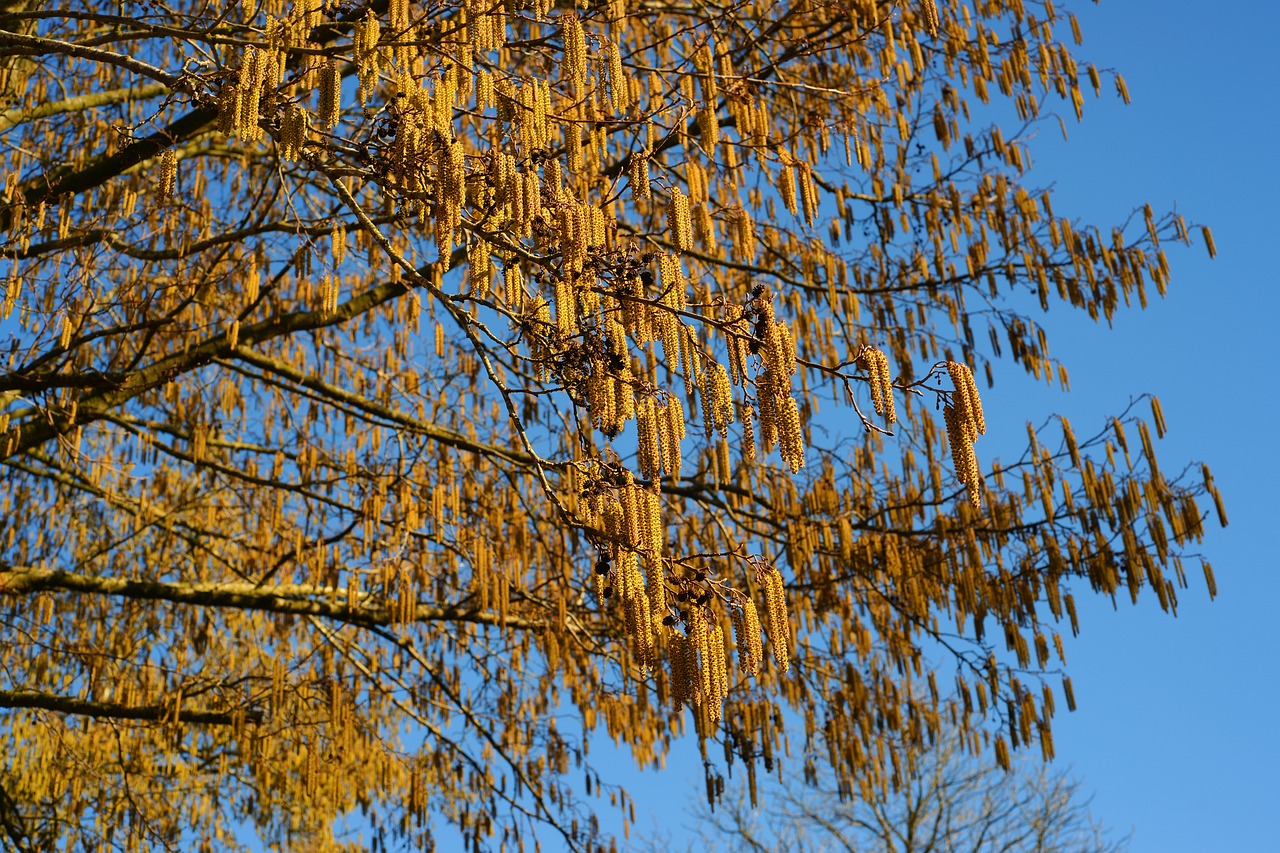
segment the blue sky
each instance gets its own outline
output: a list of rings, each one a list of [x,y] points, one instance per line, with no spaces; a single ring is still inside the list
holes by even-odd
[[[1268,257],[1280,239],[1275,201],[1280,192],[1275,132],[1280,129],[1280,76],[1270,43],[1280,26],[1280,11],[1270,3],[1111,2],[1070,4],[1080,19],[1085,40],[1076,57],[1123,73],[1133,101],[1128,107],[1106,89],[1101,100],[1087,99],[1083,124],[1066,112],[1069,140],[1063,141],[1054,121],[1043,126],[1031,148],[1034,184],[1054,184],[1054,211],[1105,227],[1119,222],[1146,202],[1212,228],[1219,256],[1211,262],[1198,239],[1191,249],[1169,247],[1173,278],[1168,297],[1117,315],[1110,329],[1057,306],[1046,319],[1052,352],[1071,370],[1071,393],[1033,383],[1006,361],[998,365],[996,390],[984,391],[989,433],[977,449],[982,459],[997,428],[1024,437],[1023,424],[1058,412],[1069,416],[1079,434],[1091,434],[1141,392],[1159,395],[1170,431],[1157,447],[1162,469],[1172,472],[1194,460],[1208,461],[1226,500],[1231,526],[1221,531],[1214,522],[1202,551],[1215,567],[1219,594],[1211,603],[1199,577],[1180,596],[1177,618],[1161,613],[1153,596],[1117,604],[1081,593],[1081,636],[1067,645],[1067,659],[1080,709],[1055,718],[1056,764],[1071,766],[1093,796],[1093,814],[1122,835],[1130,833],[1132,853],[1277,849],[1270,815],[1278,796],[1280,680],[1272,609],[1280,599],[1280,565],[1275,483],[1280,479],[1276,396],[1265,373],[1280,307],[1280,284]],[[673,749],[666,780],[631,788],[641,809],[658,807],[659,790],[700,798],[702,777],[695,747]],[[667,819],[662,827],[679,838],[678,822]]]
[[[1121,313],[1111,330],[1078,320],[1061,326],[1051,317],[1053,351],[1071,367],[1072,393],[1038,393],[1033,400],[1070,415],[1079,430],[1126,403],[1130,393],[1148,391],[1160,396],[1170,431],[1157,451],[1166,471],[1184,460],[1207,460],[1225,497],[1231,524],[1225,531],[1213,527],[1203,551],[1215,566],[1220,596],[1212,603],[1196,582],[1181,596],[1178,618],[1168,619],[1153,606],[1097,601],[1082,613],[1082,635],[1066,650],[1080,709],[1054,721],[1058,761],[1072,764],[1095,795],[1094,813],[1118,830],[1131,831],[1134,853],[1276,849],[1270,815],[1279,792],[1280,734],[1276,727],[1280,666],[1274,653],[1273,604],[1280,600],[1280,566],[1274,488],[1280,466],[1273,448],[1277,405],[1266,375],[1280,299],[1270,255],[1277,243],[1275,201],[1280,182],[1274,151],[1280,83],[1271,44],[1280,14],[1269,2],[1223,5],[1134,0],[1077,5],[1085,40],[1079,56],[1123,72],[1133,101],[1127,108],[1113,97],[1091,102],[1065,144],[1049,133],[1032,150],[1039,180],[1056,182],[1055,207],[1090,221],[1114,221],[1142,202],[1179,211],[1213,229],[1219,256],[1210,262],[1201,248],[1171,254],[1173,280],[1168,297],[1143,312]],[[1011,382],[992,398],[991,409],[1018,386]]]

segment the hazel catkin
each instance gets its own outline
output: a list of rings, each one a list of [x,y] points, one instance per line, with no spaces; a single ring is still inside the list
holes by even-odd
[[[757,610],[753,600],[746,598],[740,608],[735,608],[732,612],[732,619],[739,660],[739,667],[744,675],[753,676],[758,674],[763,657],[761,637],[761,627]]]
[[[680,189],[672,189],[667,210],[667,221],[669,238],[678,251],[684,252],[693,248],[693,235],[689,199]]]
[[[780,573],[775,567],[769,567],[763,574],[763,582],[767,621],[767,631],[775,663],[785,672],[789,669],[789,624],[784,583]]]

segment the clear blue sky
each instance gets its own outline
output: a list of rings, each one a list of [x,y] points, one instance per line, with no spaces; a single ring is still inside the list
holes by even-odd
[[[1276,395],[1264,370],[1273,355],[1280,291],[1271,255],[1277,245],[1275,201],[1280,189],[1276,152],[1280,82],[1274,48],[1280,13],[1272,3],[1115,2],[1077,4],[1084,35],[1080,56],[1124,73],[1133,101],[1127,108],[1114,99],[1092,102],[1065,144],[1047,132],[1032,152],[1039,180],[1056,182],[1055,208],[1099,223],[1115,220],[1146,200],[1158,209],[1175,206],[1189,218],[1212,226],[1219,256],[1210,262],[1202,250],[1171,253],[1173,280],[1168,297],[1145,311],[1120,314],[1113,330],[1078,322],[1056,327],[1052,350],[1071,367],[1072,393],[1035,396],[1036,403],[1069,413],[1079,430],[1127,402],[1129,392],[1158,393],[1170,428],[1158,451],[1163,469],[1193,458],[1209,462],[1226,499],[1231,526],[1211,533],[1203,550],[1215,566],[1220,596],[1212,603],[1195,583],[1181,596],[1178,618],[1168,619],[1153,606],[1099,603],[1082,614],[1082,634],[1067,650],[1080,709],[1054,722],[1059,761],[1072,764],[1095,793],[1094,813],[1116,828],[1133,831],[1134,853],[1280,849],[1272,818],[1280,792],[1280,712],[1280,669],[1274,649],[1280,585],[1277,503]]]
[[[1273,3],[1212,4],[1147,0],[1070,3],[1080,18],[1085,41],[1076,56],[1125,75],[1133,102],[1127,107],[1105,89],[1102,100],[1088,99],[1083,124],[1066,112],[1070,139],[1063,143],[1055,123],[1044,127],[1030,149],[1035,167],[1031,184],[1055,184],[1055,212],[1107,227],[1147,202],[1213,228],[1219,257],[1211,262],[1198,240],[1192,249],[1169,248],[1173,279],[1167,299],[1116,316],[1112,330],[1058,307],[1046,318],[1052,353],[1071,369],[1070,394],[1026,381],[1007,361],[999,367],[996,390],[984,393],[989,433],[977,450],[991,449],[996,428],[1024,436],[1024,422],[1057,412],[1070,416],[1078,434],[1092,433],[1141,392],[1158,394],[1170,431],[1157,447],[1162,469],[1172,472],[1194,459],[1208,462],[1225,497],[1231,526],[1211,532],[1202,549],[1216,569],[1219,596],[1211,603],[1199,578],[1181,596],[1177,619],[1161,613],[1153,597],[1118,605],[1080,593],[1082,633],[1066,650],[1080,710],[1055,718],[1057,764],[1072,766],[1093,798],[1093,814],[1122,835],[1132,831],[1132,853],[1280,850],[1272,816],[1280,796],[1280,668],[1275,650],[1280,595],[1280,519],[1277,486],[1280,481],[1280,405],[1266,375],[1280,311],[1280,286],[1270,256],[1280,242],[1280,173],[1275,152],[1280,129],[1280,79],[1274,47],[1280,12]],[[693,744],[669,757],[669,772],[632,788],[639,810],[671,809],[673,800],[701,797],[702,775]],[[679,841],[679,822],[667,813],[661,826]],[[654,826],[641,816],[641,832]]]

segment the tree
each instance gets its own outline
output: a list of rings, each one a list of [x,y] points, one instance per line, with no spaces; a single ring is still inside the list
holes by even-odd
[[[835,778],[899,772],[899,743],[923,743],[946,727],[991,743],[1000,761],[1031,742],[1050,755],[1060,623],[1075,623],[1074,594],[1151,593],[1170,611],[1205,518],[1197,498],[1219,501],[1207,468],[1162,474],[1148,425],[1131,409],[1088,437],[1033,429],[1021,459],[980,466],[972,445],[986,425],[974,375],[1015,367],[1066,384],[1035,311],[1053,305],[1102,318],[1168,284],[1164,245],[1192,239],[1184,219],[1146,209],[1107,232],[1054,211],[1051,194],[1024,183],[1029,129],[1104,80],[1058,39],[1075,21],[1048,3],[816,2],[684,4],[323,0],[129,4],[0,2],[6,365],[0,378],[3,493],[0,827],[15,847],[231,849],[246,837],[322,850],[364,841],[427,846],[448,827],[478,848],[541,838],[576,850],[607,843],[595,796],[631,819],[635,808],[587,756],[588,736],[601,729],[645,765],[686,734],[748,760],[770,759],[788,720],[825,744]],[[925,648],[954,655],[958,699],[942,700]],[[1012,129],[985,123],[993,98],[1017,111]]]
[[[1127,849],[1127,841],[1113,841],[1101,824],[1092,817],[1087,799],[1081,799],[1080,784],[1062,770],[1051,771],[1037,759],[1023,755],[1009,771],[995,767],[988,759],[972,757],[952,731],[930,745],[900,745],[915,758],[900,785],[877,791],[871,782],[861,791],[841,790],[823,769],[806,785],[785,781],[773,785],[759,808],[751,808],[745,791],[726,799],[718,809],[706,804],[697,810],[698,850],[802,851],[839,850],[896,853],[953,853],[957,851],[1028,851],[1032,853],[1107,853]]]

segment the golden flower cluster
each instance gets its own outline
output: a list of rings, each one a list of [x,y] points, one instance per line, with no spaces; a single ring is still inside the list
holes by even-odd
[[[658,410],[657,419],[662,457],[663,469],[667,476],[678,479],[681,473],[682,459],[681,443],[685,436],[685,422],[682,402],[672,396],[668,396],[663,406]]]
[[[689,200],[692,206],[707,201],[710,197],[710,189],[709,176],[706,170],[698,160],[691,159],[686,162],[685,174]]]
[[[647,149],[632,155],[628,162],[628,174],[633,198],[639,201],[648,200],[651,196],[651,191],[649,173],[649,152]]]
[[[357,21],[353,29],[353,52],[359,80],[359,98],[361,103],[367,103],[376,86],[381,66],[381,60],[378,46],[381,39],[381,26],[375,13],[370,9],[364,17]]]
[[[723,700],[729,695],[729,683],[725,637],[721,625],[714,621],[707,624],[707,629],[702,638],[705,644],[700,651],[703,662],[703,692],[708,701],[707,712],[712,723],[716,723],[721,719],[723,711]]]
[[[480,298],[487,298],[492,284],[493,271],[494,272],[489,244],[481,239],[476,239],[468,249],[468,271],[469,293]]]
[[[468,11],[470,38],[475,53],[484,54],[499,50],[507,43],[507,20],[506,9],[503,5],[478,2],[471,2]]]
[[[321,67],[319,73],[319,104],[318,109],[321,123],[325,127],[330,129],[334,128],[339,124],[341,116],[341,72],[336,59],[330,58]]]
[[[693,234],[690,209],[690,199],[680,190],[673,187],[667,208],[667,227],[669,239],[679,252],[684,252],[693,248]]]
[[[662,469],[661,429],[656,400],[651,396],[646,396],[637,403],[636,412],[637,442],[637,467],[642,478],[653,481],[659,477]]]
[[[744,401],[740,408],[742,427],[742,442],[739,452],[741,459],[749,461],[754,460],[757,455],[754,430],[755,410],[749,402]]]
[[[331,259],[335,269],[341,266],[345,260],[347,248],[347,232],[344,224],[339,222],[330,230],[330,237]]]
[[[515,158],[510,152],[495,151],[490,158],[486,177],[493,194],[493,203],[497,209],[494,214],[499,221],[519,221],[516,211],[521,199],[524,181],[523,175],[518,171]]]
[[[1201,230],[1205,246],[1210,258],[1216,257],[1216,247],[1212,233],[1208,226],[1203,226]]]
[[[522,310],[524,303],[525,295],[524,277],[519,262],[514,260],[508,260],[503,269],[503,296],[505,304],[516,311]]]
[[[776,567],[769,566],[765,569],[759,579],[763,583],[766,612],[767,631],[775,663],[785,672],[789,669],[789,625],[784,583],[781,574]]]
[[[587,381],[587,405],[595,427],[608,435],[615,435],[621,431],[625,422],[635,416],[636,410],[634,379],[629,362],[624,362],[621,371],[611,372],[600,359],[592,362],[591,373]],[[568,285],[557,282],[557,294],[569,289]]]
[[[798,213],[797,195],[793,171],[789,163],[785,161],[780,165],[775,180],[775,186],[786,209],[793,216]]]
[[[816,220],[818,215],[819,199],[817,187],[813,179],[812,168],[807,162],[799,161],[795,164],[800,192],[800,209],[807,226],[812,226]]]
[[[888,423],[894,423],[896,419],[895,405],[892,390],[892,381],[888,357],[884,352],[872,347],[864,347],[860,361],[868,375],[873,405],[877,414],[884,415]]]
[[[667,639],[667,648],[671,685],[671,700],[674,708],[678,711],[686,705],[693,706],[698,704],[700,690],[699,685],[700,679],[697,655],[694,645],[686,635],[678,631],[671,631]]]
[[[954,465],[959,479],[966,486],[969,502],[976,508],[981,506],[982,477],[973,449],[973,444],[981,434],[985,434],[985,423],[981,402],[973,376],[968,366],[960,362],[948,361],[947,366],[954,388],[951,404],[944,408],[944,417]]]
[[[659,270],[662,287],[660,301],[675,312],[684,311],[687,307],[687,290],[689,282],[685,275],[678,255],[664,252],[659,259]],[[678,360],[678,354],[674,350],[666,353],[668,360]],[[678,330],[680,326],[678,318],[672,317],[675,322],[671,324]]]
[[[278,148],[281,159],[287,162],[297,160],[307,140],[309,127],[309,116],[305,107],[298,103],[292,102],[285,106],[282,114],[280,130],[278,141]]]
[[[710,722],[718,723],[723,714],[723,699],[727,696],[729,687],[723,630],[701,607],[691,612],[686,625],[687,635],[672,630],[668,640],[668,653],[672,684],[672,700],[677,711],[684,705],[699,705],[704,709]]]
[[[709,438],[713,432],[718,432],[722,439],[727,436],[728,427],[734,420],[734,408],[731,383],[727,370],[719,362],[714,361],[703,371],[701,395],[705,433]]]
[[[730,242],[734,259],[745,262],[749,262],[754,259],[757,248],[757,237],[754,223],[748,210],[744,207],[739,207],[732,210],[730,222]]]
[[[333,313],[337,308],[340,292],[340,286],[336,275],[330,274],[326,274],[322,280],[322,311],[325,313]]]
[[[610,105],[617,114],[625,114],[628,110],[631,102],[630,89],[630,81],[623,67],[620,48],[614,40],[607,40],[605,46],[605,63]]]
[[[603,211],[595,205],[578,203],[569,193],[562,193],[562,204],[557,214],[557,247],[562,251],[565,271],[575,276],[583,271],[591,250],[606,245],[608,238],[607,226]]]
[[[455,141],[441,146],[438,159],[435,193],[435,234],[440,260],[447,262],[452,252],[456,231],[461,225],[466,183],[465,151],[461,143]]]
[[[574,12],[566,12],[560,16],[563,44],[563,52],[564,60],[562,72],[567,78],[571,95],[574,99],[579,99],[584,95],[586,88],[587,66],[587,50],[585,36],[581,21]]]
[[[745,676],[754,676],[759,673],[763,660],[763,650],[761,638],[761,625],[757,609],[753,600],[749,597],[744,597],[741,607],[733,609],[731,615],[739,658],[739,667]]]
[[[701,91],[703,103],[714,104],[720,95],[716,78],[713,52],[709,42],[704,42],[694,51],[693,58],[694,66],[697,72],[697,78]]]
[[[176,150],[167,147],[160,155],[160,170],[157,191],[160,198],[167,198],[173,194],[176,186],[178,157]]]
[[[598,517],[604,524],[604,529],[611,542],[609,559],[603,559],[595,574],[597,596],[600,602],[616,597],[623,606],[627,636],[631,638],[632,657],[640,667],[651,667],[655,660],[654,627],[662,618],[666,609],[662,557],[665,535],[661,512],[661,498],[656,488],[646,488],[636,483],[631,473],[627,472],[623,483],[617,490],[616,498],[594,497],[587,505],[587,518],[596,518],[593,502],[606,501]],[[639,567],[642,554],[650,568],[647,581]]]
[[[932,36],[937,37],[941,25],[940,23],[939,12],[935,0],[922,0],[921,5],[921,11],[926,31]]]
[[[716,151],[720,138],[720,128],[719,119],[713,103],[700,108],[697,114],[700,141],[708,157],[715,159]]]
[[[547,79],[535,79],[516,90],[516,97],[519,107],[515,115],[519,126],[522,145],[526,151],[546,148],[552,142],[552,132],[549,117],[553,113],[550,83]],[[504,88],[510,89],[510,83],[503,79],[497,87],[501,97]]]
[[[248,142],[255,142],[262,138],[261,116],[260,112],[262,99],[268,90],[278,87],[283,69],[283,53],[278,50],[250,45],[245,49],[235,81],[222,86],[219,96],[219,130],[226,135],[236,135]]]
[[[794,473],[804,466],[804,438],[799,409],[793,394],[791,378],[797,367],[795,344],[789,327],[783,320],[777,320],[774,312],[772,292],[766,290],[753,298],[751,306],[757,317],[756,328],[765,335],[759,351],[765,366],[756,379],[757,401],[760,426],[760,440],[763,451],[767,453],[777,446],[781,456]]]

